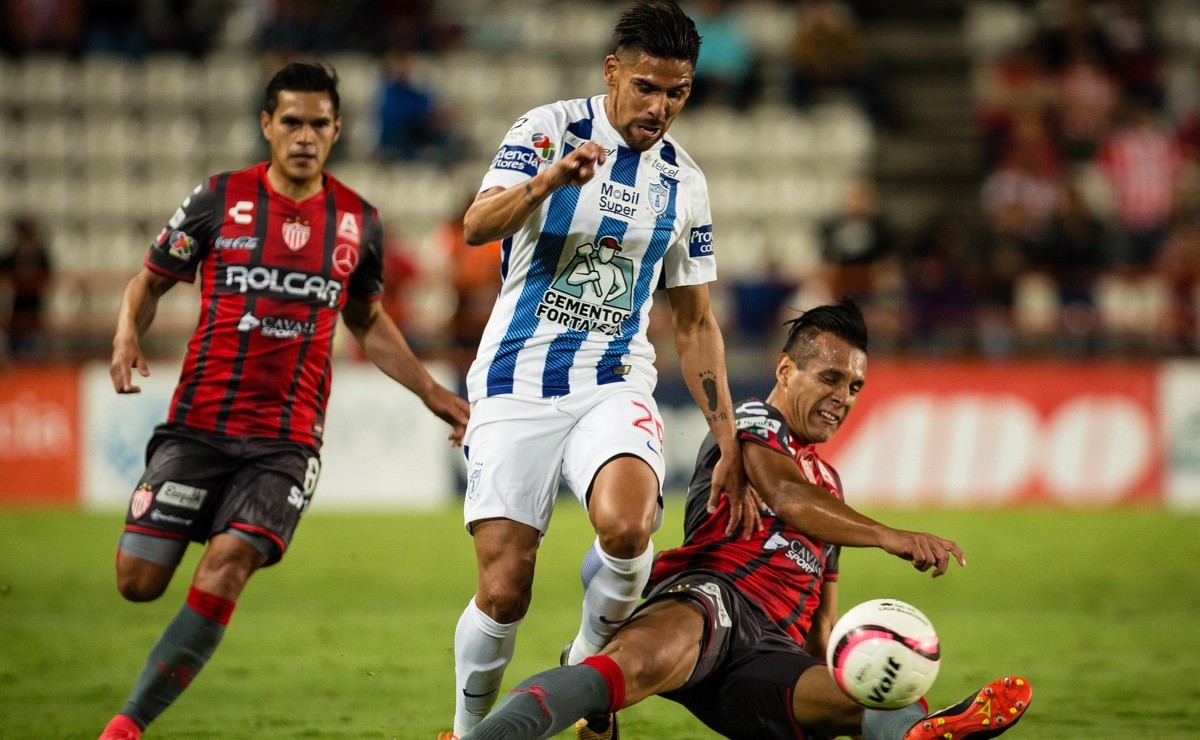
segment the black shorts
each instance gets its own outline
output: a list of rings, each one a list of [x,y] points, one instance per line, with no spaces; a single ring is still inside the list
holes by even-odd
[[[657,585],[638,609],[661,599],[684,599],[697,604],[705,616],[706,628],[699,657],[692,674],[682,687],[661,695],[682,705],[711,729],[728,738],[751,740],[771,738],[803,739],[811,737],[794,721],[792,698],[796,682],[802,674],[823,662],[811,656],[753,605],[725,577],[709,572],[690,572],[680,574]]]
[[[275,544],[275,554],[268,557],[268,566],[279,560],[289,544],[302,515],[309,504],[321,469],[317,450],[295,442],[257,437],[235,438],[166,423],[157,427],[147,446],[147,467],[131,497],[125,531],[173,539],[204,542],[214,535],[232,529],[268,538]]]

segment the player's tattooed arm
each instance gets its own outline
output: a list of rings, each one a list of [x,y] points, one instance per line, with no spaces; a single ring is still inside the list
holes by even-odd
[[[668,295],[672,308],[675,327],[675,340],[685,381],[697,405],[703,413],[721,453],[713,472],[713,483],[708,504],[709,511],[715,511],[722,494],[729,499],[731,514],[727,535],[739,531],[746,539],[761,526],[760,499],[747,485],[733,419],[732,402],[726,377],[724,347],[720,329],[712,312],[706,284],[668,288]]]

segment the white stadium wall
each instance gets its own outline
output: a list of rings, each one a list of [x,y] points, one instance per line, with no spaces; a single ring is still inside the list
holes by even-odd
[[[455,499],[454,456],[446,440],[449,427],[429,413],[417,398],[370,365],[342,364],[335,368],[327,414],[320,480],[311,506],[317,511],[365,509],[404,509],[440,507]],[[141,394],[118,396],[113,392],[107,366],[89,365],[82,371],[82,496],[85,507],[101,509],[124,508],[143,468],[146,443],[155,425],[164,420],[179,368],[157,365],[150,378],[137,378]],[[432,367],[431,371],[444,383],[452,382],[446,368]]]

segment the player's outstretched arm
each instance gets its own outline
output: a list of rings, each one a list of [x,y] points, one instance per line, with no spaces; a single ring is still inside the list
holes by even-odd
[[[720,329],[712,312],[706,284],[668,288],[668,296],[672,309],[676,345],[685,382],[691,394],[703,413],[721,453],[714,469],[708,511],[714,512],[721,492],[730,499],[730,519],[726,535],[741,529],[744,539],[761,527],[760,500],[758,494],[746,485],[741,446],[737,440],[727,379],[723,340]]]
[[[452,426],[452,431],[448,438],[454,446],[461,446],[469,414],[469,407],[466,401],[436,382],[412,351],[403,335],[388,315],[384,313],[378,302],[349,298],[342,313],[344,322],[359,343],[367,357],[387,375],[417,395],[430,411]]]
[[[136,367],[142,377],[149,377],[149,368],[140,346],[140,337],[147,331],[155,316],[159,298],[178,281],[144,268],[126,285],[118,312],[113,344],[113,352],[110,364],[110,376],[117,393],[139,393],[140,387],[132,383],[132,368]]]
[[[550,167],[520,185],[509,188],[493,187],[479,194],[464,216],[464,239],[469,245],[478,246],[506,238],[516,233],[551,194],[563,186],[581,185],[591,180],[595,173],[596,165],[605,163],[606,153],[601,145],[589,141],[557,161]]]
[[[861,514],[845,503],[804,479],[799,469],[790,457],[754,443],[745,443],[743,449],[746,473],[752,485],[760,492],[768,506],[792,528],[830,544],[859,547],[878,547],[896,556],[911,561],[914,567],[923,572],[932,568],[934,577],[944,574],[952,556],[961,566],[966,564],[960,547],[952,541],[927,533],[896,530]]]

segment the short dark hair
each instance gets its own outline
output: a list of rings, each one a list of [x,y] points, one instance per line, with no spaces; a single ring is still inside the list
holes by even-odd
[[[674,0],[640,0],[622,13],[614,29],[613,53],[624,51],[639,51],[656,58],[686,60],[694,67],[698,59],[701,41],[694,22],[683,11]]]
[[[333,67],[325,64],[293,62],[280,69],[267,84],[265,91],[265,110],[269,115],[273,115],[278,105],[280,92],[284,91],[299,92],[325,92],[329,94],[335,115],[340,114],[340,99],[337,88],[338,76]]]
[[[799,366],[803,366],[817,352],[813,342],[818,335],[825,332],[831,333],[865,353],[868,345],[868,333],[861,310],[852,299],[842,298],[838,303],[819,306],[806,311],[795,318],[784,323],[790,327],[783,350]]]

